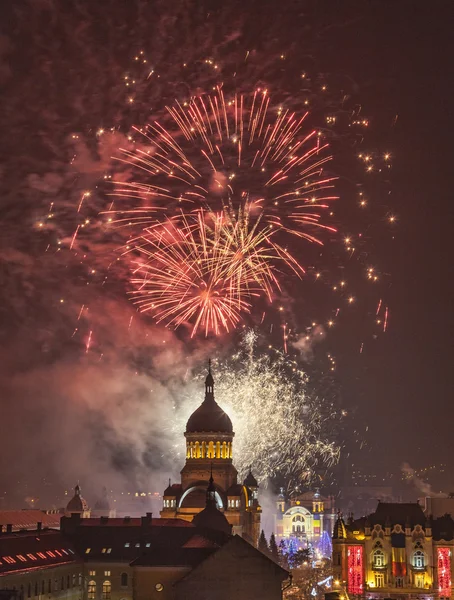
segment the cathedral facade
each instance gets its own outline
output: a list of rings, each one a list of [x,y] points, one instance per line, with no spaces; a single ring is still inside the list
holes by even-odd
[[[330,540],[336,516],[334,510],[334,497],[323,497],[318,490],[314,492],[310,491],[300,494],[294,494],[286,500],[282,488],[277,500],[277,510],[275,516],[275,536],[278,544],[283,540],[288,542],[292,541],[298,548],[312,548],[320,552],[320,557],[331,554],[331,545]]]
[[[210,368],[205,383],[205,399],[188,420],[185,433],[186,443],[186,461],[181,473],[181,483],[170,484],[163,493],[163,507],[160,514],[162,518],[178,518],[191,522],[206,506],[206,493],[212,477],[217,508],[223,513],[232,529],[232,533],[239,535],[256,546],[260,532],[261,508],[258,501],[258,484],[251,471],[242,483],[238,483],[238,474],[233,462],[233,441],[234,435],[232,423],[229,417],[216,402],[214,395],[214,380]]]

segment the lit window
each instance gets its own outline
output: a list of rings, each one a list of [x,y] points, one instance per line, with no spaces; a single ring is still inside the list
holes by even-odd
[[[70,554],[74,554],[74,551],[72,549],[68,549],[68,551]]]
[[[384,587],[384,574],[382,573],[376,573],[375,576],[375,587],[380,588],[380,587]]]
[[[37,552],[37,554],[40,558],[44,559],[48,558],[41,552]]]
[[[113,548],[108,548],[106,552],[109,554],[111,553],[112,549]]]
[[[109,581],[104,581],[102,588],[102,600],[111,600],[111,582]]]
[[[31,559],[32,561],[36,561],[37,560],[35,556],[32,554],[27,554],[27,557]]]
[[[148,548],[152,545],[149,543],[150,542],[146,543],[146,547]]]
[[[127,587],[128,585],[128,574],[124,572],[121,575],[121,586],[123,587]]]
[[[17,555],[17,559],[18,557],[20,561],[25,562],[26,562],[27,559],[22,555]]]
[[[38,597],[38,582],[35,582],[34,593],[35,598],[37,595]]]
[[[160,592],[163,591],[164,588],[163,584],[159,583],[158,582],[155,586],[156,591]]]
[[[67,555],[68,555],[68,553],[65,549],[61,549],[61,553],[62,552]]]
[[[90,572],[89,570],[89,576],[93,577],[96,576],[96,572],[95,570],[91,570]]]
[[[135,546],[137,548],[141,547],[140,546],[140,543],[136,543]]]
[[[413,567],[423,569],[425,566],[425,560],[424,553],[420,550],[419,550],[414,553],[413,558]]]
[[[106,553],[106,548],[102,548],[102,553]]]
[[[380,549],[378,549],[374,551],[373,556],[373,567],[376,568],[384,567],[385,563],[385,561],[384,552]]]
[[[10,564],[16,563],[16,560],[10,556],[5,556],[3,557],[2,557],[4,561]]]
[[[130,543],[128,542],[126,542],[125,545],[125,547],[130,547]]]
[[[85,552],[85,554],[89,554],[91,552],[91,548],[87,548]]]
[[[87,596],[88,600],[96,600],[96,582],[92,580],[88,582],[88,594]]]
[[[109,577],[111,576],[111,572],[110,570],[108,571],[104,571],[104,575],[105,577]]]
[[[63,555],[57,550],[55,550],[55,552],[58,556],[62,557]]]
[[[72,577],[72,586],[73,588],[76,587],[76,574],[73,574]]]
[[[419,574],[415,576],[415,586],[418,588],[424,588],[424,575]]]

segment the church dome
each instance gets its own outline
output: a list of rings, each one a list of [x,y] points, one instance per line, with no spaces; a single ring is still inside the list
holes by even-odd
[[[233,433],[233,426],[230,418],[217,403],[214,398],[214,382],[211,371],[210,367],[205,383],[205,398],[203,402],[192,414],[187,422],[186,433],[206,432]]]
[[[104,486],[103,490],[102,497],[97,500],[94,507],[94,510],[99,510],[110,511],[110,505],[107,492],[107,490]]]
[[[75,493],[72,499],[68,503],[66,509],[67,512],[85,512],[89,510],[88,505],[85,499],[81,495],[81,489],[79,485],[76,485],[75,489]]]
[[[231,535],[231,526],[228,522],[224,514],[217,509],[216,506],[210,505],[205,508],[193,518],[192,522],[196,527],[220,531],[229,535]]]
[[[231,526],[228,522],[224,514],[217,509],[215,494],[216,492],[212,475],[211,474],[206,494],[206,507],[199,513],[194,516],[192,523],[197,527],[213,530],[220,531],[228,535],[231,535]]]
[[[258,483],[252,472],[251,467],[248,474],[244,480],[243,484],[247,487],[252,488],[256,488],[258,487]]]

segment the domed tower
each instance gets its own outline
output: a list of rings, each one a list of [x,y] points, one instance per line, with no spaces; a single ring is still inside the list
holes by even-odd
[[[81,495],[81,489],[78,483],[74,490],[75,492],[72,498],[68,503],[65,510],[66,515],[69,516],[74,513],[80,514],[81,518],[90,518],[90,510],[86,501]]]
[[[103,486],[102,494],[101,498],[98,498],[91,513],[91,517],[105,517],[114,518],[116,515],[116,511],[111,506],[108,495],[107,488]]]
[[[208,373],[205,382],[205,398],[202,403],[190,417],[187,423],[185,435],[186,441],[186,463],[181,472],[183,489],[190,484],[199,481],[207,481],[212,471],[215,487],[225,491],[237,481],[237,472],[232,462],[233,450],[232,445],[234,434],[231,419],[217,403],[214,396],[214,382],[210,363]],[[218,506],[220,499],[217,495]],[[226,508],[221,504],[220,508]]]
[[[243,485],[237,482],[237,471],[232,461],[233,453],[232,445],[234,434],[231,419],[216,402],[214,394],[214,382],[210,364],[205,382],[205,399],[189,418],[184,435],[186,439],[186,461],[181,473],[181,483],[169,485],[163,494],[163,508],[160,514],[162,518],[178,518],[198,522],[194,517],[203,511],[205,516],[210,515],[220,523],[220,516],[226,519],[234,534],[238,534],[256,545],[260,529],[261,508],[257,498],[258,483],[250,472]],[[210,509],[207,504],[207,485],[209,493]],[[214,501],[216,508],[216,513],[212,511]]]

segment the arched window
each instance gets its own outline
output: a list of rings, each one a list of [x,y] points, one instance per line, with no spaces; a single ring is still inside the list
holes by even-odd
[[[379,548],[373,552],[373,566],[374,568],[378,567],[378,568],[386,566],[385,565],[385,556],[383,551]]]
[[[41,585],[41,594],[44,595],[45,591],[45,580],[42,580]]]
[[[123,587],[127,587],[128,585],[128,573],[124,572],[121,575],[121,586]]]
[[[208,444],[207,454],[207,458],[215,458],[214,444],[211,440]]]
[[[29,582],[27,592],[27,597],[30,598],[31,596],[31,585]]]
[[[38,596],[38,582],[35,582],[35,586],[34,595],[35,597]]]
[[[88,600],[96,600],[96,583],[94,580],[90,580],[88,584],[88,597],[87,595]]]
[[[111,582],[107,580],[103,582],[102,591],[102,600],[111,600]]]
[[[425,560],[424,553],[420,550],[418,550],[414,553],[413,558],[413,567],[423,569],[425,566]]]

